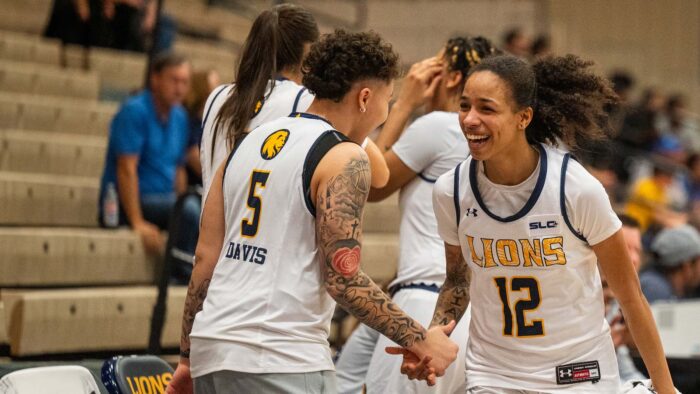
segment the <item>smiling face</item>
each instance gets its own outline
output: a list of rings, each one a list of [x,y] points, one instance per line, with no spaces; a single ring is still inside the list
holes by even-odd
[[[467,81],[460,102],[459,120],[463,132],[468,141],[471,155],[477,160],[486,161],[494,159],[508,158],[511,154],[519,149],[527,149],[528,143],[525,134],[525,129],[532,119],[532,109],[528,107],[523,109],[518,109],[514,101],[509,87],[506,82],[494,73],[489,71],[479,71],[472,74]]]

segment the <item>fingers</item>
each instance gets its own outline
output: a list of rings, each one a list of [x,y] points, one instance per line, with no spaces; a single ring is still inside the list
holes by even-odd
[[[456,324],[455,320],[451,320],[447,325],[440,327],[442,328],[444,333],[449,336],[454,329],[456,325]]]
[[[406,349],[402,347],[385,347],[385,352],[389,354],[396,355],[405,355],[409,353],[410,352]]]

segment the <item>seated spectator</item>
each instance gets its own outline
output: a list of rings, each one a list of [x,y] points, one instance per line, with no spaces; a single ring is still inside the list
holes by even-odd
[[[651,249],[655,256],[655,260],[653,265],[641,273],[640,280],[642,291],[650,303],[663,300],[674,300],[690,296],[692,291],[700,284],[700,233],[690,225],[684,225],[674,228],[666,229],[660,232],[652,243]]]
[[[639,180],[632,188],[628,202],[625,208],[625,213],[639,222],[642,232],[646,232],[649,227],[655,222],[657,214],[660,210],[665,210],[668,204],[668,191],[674,180],[672,170],[666,166],[655,165],[652,176]]]
[[[126,101],[112,120],[105,166],[101,184],[100,201],[104,198],[109,184],[116,186],[120,203],[120,224],[128,224],[141,236],[146,250],[153,254],[163,254],[164,242],[160,231],[167,229],[177,195],[186,191],[186,177],[184,163],[189,137],[188,116],[181,104],[188,90],[190,79],[190,65],[184,57],[164,52],[153,60],[149,88]],[[186,254],[193,254],[196,243],[200,206],[198,202],[184,203],[181,223],[189,231],[180,231],[174,243],[175,247]],[[177,266],[174,273],[182,277],[187,276],[187,272],[180,272]],[[104,225],[102,211],[99,217]]]
[[[658,123],[660,132],[664,135],[671,135],[678,139],[686,151],[691,154],[696,153],[700,153],[700,131],[697,123],[688,117],[686,100],[684,96],[679,94],[674,94],[669,97],[666,103],[664,111],[659,118]]]
[[[518,26],[507,31],[503,36],[503,49],[507,52],[515,56],[525,59],[529,58],[531,45],[530,40]]]
[[[192,186],[197,185],[202,186],[202,172],[200,158],[200,146],[203,132],[202,123],[205,104],[209,95],[216,87],[220,85],[220,79],[218,73],[214,70],[200,71],[194,72],[192,76],[192,85],[188,94],[185,99],[184,105],[188,113],[189,119],[190,140],[187,155],[186,166],[188,178],[188,184]]]
[[[606,318],[611,326],[611,334],[616,351],[620,381],[623,383],[629,380],[638,380],[647,379],[637,369],[630,355],[629,348],[636,347],[623,318],[621,310],[615,297],[608,285],[604,277],[602,276]],[[636,272],[638,272],[641,265],[642,251],[641,234],[638,222],[632,218],[626,215],[619,215],[622,225],[622,231],[630,258]]]
[[[548,35],[538,35],[531,45],[530,53],[532,58],[536,60],[536,59],[552,55],[551,43]]]
[[[693,154],[688,158],[687,163],[688,173],[685,182],[686,190],[688,198],[689,218],[690,223],[696,226],[700,225],[700,154]]]

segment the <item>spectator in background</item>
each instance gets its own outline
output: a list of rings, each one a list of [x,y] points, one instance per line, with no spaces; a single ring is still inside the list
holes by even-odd
[[[640,380],[647,379],[636,368],[629,352],[629,346],[636,347],[630,334],[623,317],[621,310],[613,292],[609,287],[604,277],[602,276],[606,318],[611,327],[611,334],[616,351],[620,381],[624,383],[629,380]],[[627,248],[630,260],[634,267],[638,273],[641,265],[642,252],[641,233],[638,222],[632,218],[624,214],[618,216],[622,224],[622,232]]]
[[[520,27],[516,27],[507,31],[503,36],[503,49],[507,52],[515,56],[526,59],[529,57],[531,44],[530,43],[530,39],[525,35]]]
[[[627,204],[625,208],[625,213],[638,221],[642,232],[646,232],[652,224],[656,222],[658,215],[668,207],[668,190],[673,182],[673,171],[669,167],[661,165],[655,165],[652,176],[639,180],[633,187]]]
[[[178,195],[186,190],[186,179],[184,164],[189,134],[187,114],[181,104],[188,90],[190,81],[190,65],[184,57],[170,53],[164,53],[157,56],[153,62],[149,88],[126,101],[122,106],[111,123],[108,150],[101,184],[100,201],[104,198],[108,184],[116,184],[120,205],[120,224],[129,224],[141,237],[146,250],[153,254],[161,254],[164,249],[164,241],[161,235],[161,230],[168,228],[169,220]],[[191,231],[180,231],[174,245],[179,250],[192,255],[197,239],[197,233],[199,216],[199,204],[184,203],[182,224]],[[175,267],[174,275],[184,278],[191,269],[191,259],[188,267]]]
[[[634,108],[626,115],[618,137],[619,141],[633,149],[649,152],[659,135],[657,125],[659,116],[664,104],[664,97],[658,90],[651,88],[645,91],[638,105]]]
[[[692,154],[687,160],[688,173],[685,184],[688,197],[688,205],[689,219],[690,223],[697,227],[700,226],[700,154]]]
[[[202,186],[202,172],[200,158],[200,146],[203,132],[202,123],[204,109],[206,101],[211,92],[220,84],[220,78],[218,73],[214,69],[209,70],[193,72],[191,87],[184,101],[184,105],[188,113],[189,121],[189,134],[190,140],[187,154],[186,167],[188,178],[188,184],[192,186],[197,185]]]
[[[658,122],[658,126],[663,136],[672,136],[677,139],[687,153],[700,153],[700,131],[696,122],[688,118],[686,98],[680,94],[674,94],[669,97],[666,103],[664,111],[659,117]]]
[[[544,57],[552,54],[551,47],[551,42],[549,36],[544,34],[538,36],[534,41],[531,46],[530,53],[533,59]]]
[[[663,230],[657,236],[650,247],[655,256],[654,265],[643,271],[640,276],[640,282],[642,290],[650,304],[656,301],[680,299],[689,296],[700,283],[700,235],[696,229],[688,225]]]

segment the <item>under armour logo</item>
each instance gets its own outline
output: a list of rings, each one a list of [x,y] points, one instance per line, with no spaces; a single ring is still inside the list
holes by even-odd
[[[477,209],[473,208],[469,208],[465,210],[467,211],[466,212],[465,216],[467,216],[474,215],[472,216],[477,217]]]
[[[571,369],[563,369],[559,370],[559,377],[563,379],[564,378],[571,378],[573,374]]]

